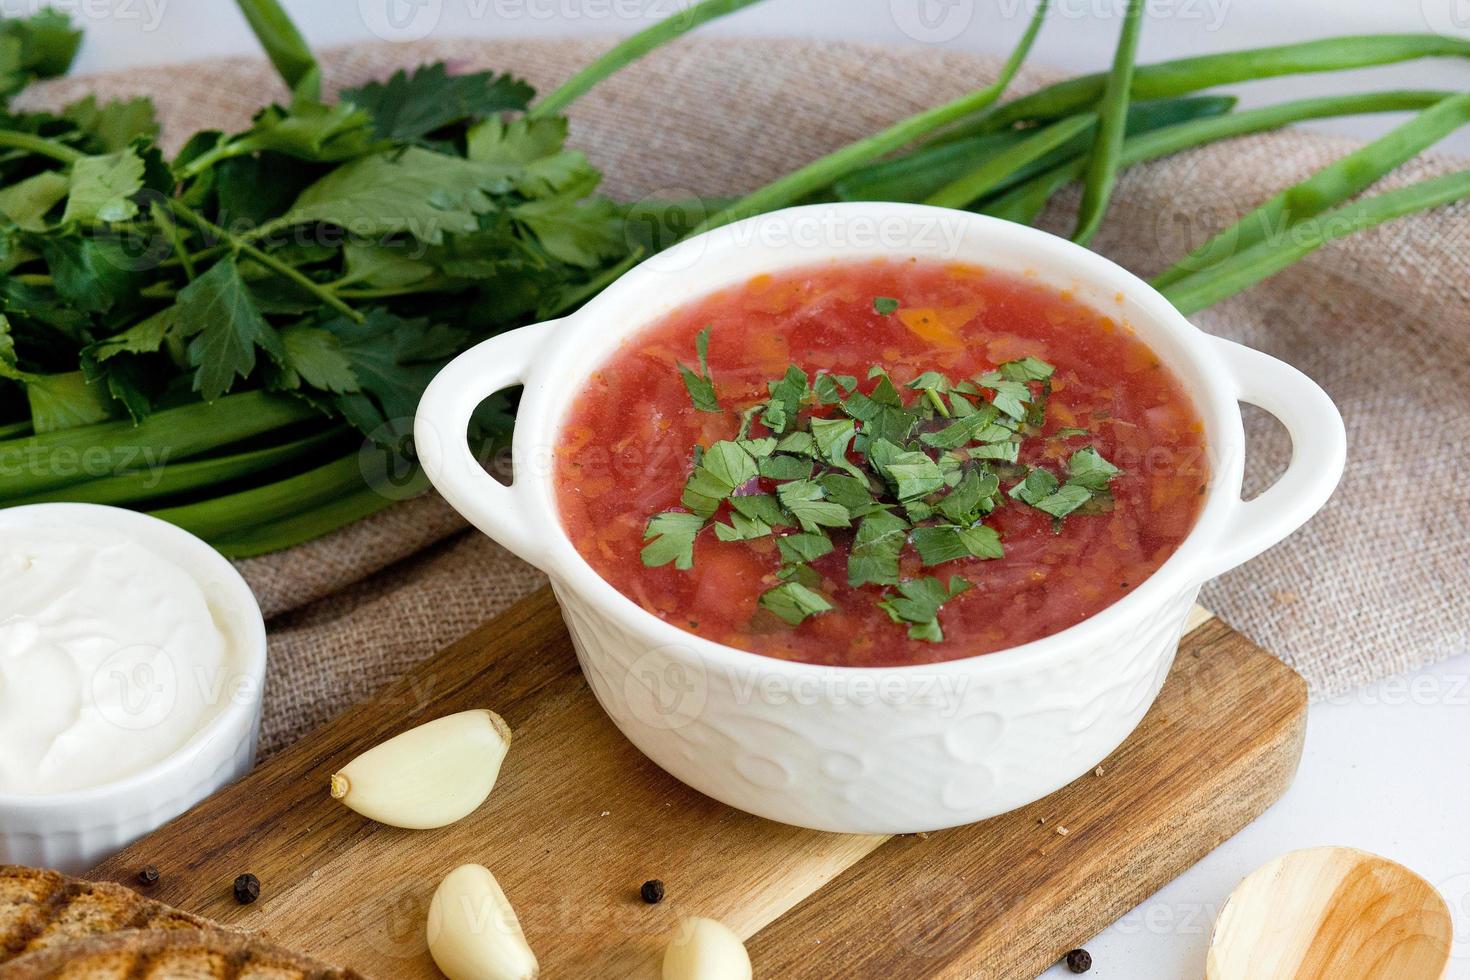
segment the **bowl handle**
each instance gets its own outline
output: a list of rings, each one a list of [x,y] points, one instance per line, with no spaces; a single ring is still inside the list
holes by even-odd
[[[1202,578],[1213,578],[1264,552],[1299,528],[1326,503],[1340,480],[1346,460],[1346,435],[1342,416],[1327,394],[1308,376],[1277,358],[1226,339],[1210,338],[1235,385],[1238,399],[1267,411],[1282,423],[1291,437],[1292,455],[1288,467],[1276,483],[1253,499],[1239,502],[1220,537],[1220,545],[1206,560]]]
[[[415,441],[418,458],[432,484],[454,509],[521,559],[539,566],[545,548],[518,504],[516,483],[506,486],[489,475],[469,447],[468,430],[472,414],[484,399],[499,391],[524,382],[530,366],[559,320],[519,328],[490,338],[462,353],[438,373],[422,395],[415,419]]]

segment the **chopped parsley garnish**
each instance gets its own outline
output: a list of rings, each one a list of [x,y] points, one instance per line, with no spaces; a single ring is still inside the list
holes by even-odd
[[[707,327],[696,336],[696,349],[700,370],[698,374],[680,362],[678,367],[694,406],[701,411],[716,413],[723,412],[718,402],[708,365],[708,344],[712,327]]]
[[[1030,470],[1024,480],[1011,489],[1010,495],[1058,520],[1094,501],[1102,502],[1110,499],[1110,481],[1122,471],[1107,461],[1091,446],[1071,454],[1068,464],[1069,477],[1064,483],[1049,471],[1038,467]]]
[[[889,594],[878,604],[895,623],[908,624],[908,634],[911,638],[934,642],[943,641],[943,634],[938,621],[939,610],[945,603],[971,588],[971,583],[955,575],[945,584],[932,576],[898,583],[896,595]]]
[[[900,308],[900,300],[888,297],[876,297],[873,302],[874,309],[879,315],[886,316],[891,316]]]
[[[853,376],[806,372],[795,364],[766,385],[768,398],[740,408],[738,436],[693,449],[693,467],[680,500],[685,510],[658,514],[649,521],[641,557],[647,566],[693,567],[696,538],[709,526],[720,542],[775,542],[771,587],[760,596],[759,606],[793,627],[836,608],[823,590],[825,574],[813,565],[836,551],[835,534],[846,542],[848,587],[875,586],[875,603],[914,640],[941,642],[940,609],[975,585],[960,576],[903,578],[904,554],[910,547],[924,569],[959,560],[1003,558],[1002,535],[985,521],[1010,498],[1052,516],[1058,530],[1069,513],[1097,513],[1111,505],[1111,482],[1121,471],[1090,446],[1071,454],[1065,477],[1042,466],[1017,465],[1027,439],[1040,440],[1054,368],[1040,359],[1024,356],[971,378],[954,380],[939,371],[925,371],[899,387],[883,366],[872,366],[863,385]],[[694,405],[700,411],[722,412],[708,366],[708,327],[695,338],[699,371],[678,365]],[[900,301],[879,296],[873,306],[883,316],[897,311]],[[1063,429],[1054,435],[1088,435],[1087,430]]]
[[[792,626],[798,625],[808,617],[829,611],[834,608],[825,597],[798,582],[791,580],[764,593],[760,598],[760,605]]]
[[[641,553],[644,564],[652,568],[673,562],[680,570],[693,568],[693,548],[695,537],[705,524],[705,519],[695,513],[668,512],[653,517],[649,522],[645,536],[646,544]]]

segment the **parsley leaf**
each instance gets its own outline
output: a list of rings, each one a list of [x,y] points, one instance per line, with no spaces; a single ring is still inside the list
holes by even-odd
[[[907,521],[886,511],[878,511],[862,519],[850,550],[848,569],[849,585],[855,587],[867,584],[892,585],[899,581],[899,557],[906,543],[909,526]]]
[[[282,330],[280,335],[284,351],[282,370],[283,386],[289,389],[299,388],[303,380],[311,387],[338,394],[355,392],[361,389],[351,364],[337,335],[318,327],[296,324]]]
[[[236,378],[248,377],[255,368],[257,347],[279,363],[285,354],[280,335],[264,319],[241,276],[234,257],[221,260],[179,292],[171,316],[180,337],[188,341],[187,358],[195,370],[193,386],[207,401],[214,401],[229,390]]]
[[[82,31],[72,28],[70,18],[64,13],[49,9],[42,9],[27,17],[0,17],[0,95],[9,97],[37,78],[48,78],[64,74],[74,59],[82,39]]]
[[[1093,494],[1084,487],[1073,483],[1067,483],[1054,492],[1031,505],[1037,509],[1049,514],[1055,518],[1063,518],[1088,502]]]
[[[805,564],[832,552],[835,546],[825,534],[808,532],[797,532],[777,538],[778,549],[785,564]]]
[[[992,403],[998,410],[1016,421],[1024,421],[1027,417],[1027,406],[1032,402],[1032,394],[1027,384],[1021,381],[1009,380],[1000,372],[996,371],[980,376],[977,380],[980,385],[993,391]]]
[[[269,106],[257,113],[250,130],[229,142],[229,151],[235,153],[271,151],[304,160],[319,162],[334,162],[348,160],[391,145],[374,140],[371,115],[348,102],[329,105],[314,101],[297,99],[288,109],[278,105]]]
[[[454,123],[468,119],[477,120],[505,111],[524,111],[536,92],[532,86],[507,74],[498,75],[488,72],[450,76],[443,62],[418,67],[412,75],[400,69],[385,82],[375,82],[340,93],[342,99],[366,110],[372,115],[377,137],[399,141],[424,137]]]
[[[964,473],[960,480],[938,503],[938,512],[953,523],[968,526],[991,512],[995,506],[994,497],[998,490],[999,481],[995,474],[985,470],[970,469]]]
[[[131,198],[143,189],[145,167],[143,159],[131,147],[102,156],[87,156],[74,161],[71,170],[71,186],[62,220],[66,222],[81,221],[120,222],[138,215],[138,206]]]
[[[810,457],[814,457],[816,453],[816,442],[814,437],[810,432],[794,431],[781,438],[776,447],[776,451]]]
[[[111,100],[104,104],[99,103],[95,95],[89,95],[67,105],[60,112],[61,117],[71,122],[92,137],[107,151],[118,151],[130,146],[134,139],[154,140],[159,134],[160,127],[155,114],[155,104],[148,97],[138,97],[127,100]]]
[[[856,434],[856,424],[850,419],[811,418],[810,422],[811,432],[818,455],[827,463],[845,471],[859,479],[863,478],[862,472],[848,460],[847,453]]]
[[[696,335],[696,349],[700,371],[696,373],[681,362],[677,365],[687,390],[696,409],[706,412],[719,413],[723,411],[719,404],[709,370],[707,356],[709,339],[712,327],[707,326]]]
[[[130,255],[118,240],[109,236],[71,233],[48,235],[39,239],[39,250],[51,268],[54,290],[75,308],[83,311],[103,313],[131,303],[136,299],[142,280],[136,256]]]
[[[1072,454],[1069,460],[1069,483],[1082,486],[1094,493],[1106,491],[1112,479],[1120,474],[1120,470],[1101,456],[1093,447],[1089,446]]]
[[[1060,482],[1055,475],[1044,469],[1038,467],[1030,470],[1024,480],[1013,487],[1009,492],[1012,497],[1033,506],[1058,490]]]
[[[517,204],[510,209],[512,216],[531,231],[540,245],[553,259],[582,268],[596,268],[604,260],[621,254],[626,246],[618,213],[612,202],[600,198],[587,201],[580,200],[587,188],[577,188],[561,195]]]
[[[890,316],[896,312],[900,306],[900,300],[888,297],[876,297],[873,302],[874,309],[880,316]]]
[[[736,440],[739,445],[758,460],[768,457],[776,451],[777,441],[774,437],[763,437],[761,438],[742,438]]]
[[[659,567],[673,562],[678,569],[687,570],[693,567],[693,549],[695,538],[706,522],[699,515],[681,512],[666,512],[653,517],[648,523],[645,535],[647,543],[640,553],[644,566]]]
[[[34,431],[41,434],[87,425],[111,418],[114,414],[110,398],[104,386],[88,379],[83,371],[46,375],[28,375],[24,380]]]
[[[362,324],[341,317],[321,325],[337,336],[341,349],[359,383],[359,390],[338,396],[335,402],[346,419],[366,435],[380,435],[384,426],[401,425],[414,416],[423,390],[463,342],[460,332],[422,318],[404,319],[381,308],[372,308]]]
[[[787,432],[795,422],[801,406],[808,394],[808,375],[795,365],[790,365],[782,379],[769,383],[770,398],[760,420],[778,435]]]
[[[568,121],[565,117],[523,118],[516,119],[490,118],[471,129],[467,135],[467,150],[469,158],[483,162],[517,166],[525,166],[561,152],[568,134]]]
[[[749,540],[770,535],[775,527],[790,526],[790,522],[774,496],[767,494],[756,494],[729,497],[731,507],[730,524],[715,524],[716,537],[723,541]]]
[[[1110,480],[1121,472],[1090,446],[1073,454],[1069,460],[1069,478],[1064,485],[1051,472],[1034,467],[1022,482],[1013,487],[1010,495],[1060,520],[1088,503],[1096,496],[1106,497],[1109,492]]]
[[[57,203],[67,197],[71,180],[63,173],[56,171],[43,171],[0,189],[0,213],[22,230],[40,232],[46,229],[45,217]]]
[[[825,492],[819,483],[808,479],[794,481],[782,484],[775,489],[781,503],[798,521],[804,531],[814,532],[820,527],[846,527],[850,525],[850,516],[846,508],[837,503],[825,500]]]
[[[893,443],[879,439],[871,445],[869,455],[870,461],[887,482],[901,502],[922,497],[945,486],[945,478],[936,461],[924,452],[899,450]]]
[[[1015,464],[1019,456],[1019,443],[1014,441],[1006,441],[975,446],[966,451],[971,459],[988,460],[995,460]]]
[[[792,626],[799,625],[809,617],[830,611],[834,608],[826,598],[799,582],[789,581],[762,594],[759,604]]]
[[[777,454],[760,459],[758,468],[760,476],[776,480],[806,480],[812,475],[814,463],[811,459],[791,455]]]
[[[686,484],[681,501],[689,510],[706,518],[713,515],[721,503],[742,485],[756,478],[758,473],[755,460],[737,443],[729,440],[717,442],[706,449]]]
[[[1055,370],[1053,366],[1035,357],[1028,356],[1021,359],[1004,362],[998,366],[997,370],[1005,379],[1018,382],[1037,381],[1046,381],[1052,377]]]
[[[828,472],[819,477],[819,481],[828,499],[840,504],[846,508],[853,517],[861,517],[881,508],[874,498],[867,478],[860,473],[856,475]]]
[[[853,392],[857,386],[857,379],[850,375],[835,375],[823,372],[816,375],[812,382],[813,392],[818,402],[823,405],[839,405],[845,397]]]
[[[962,417],[937,432],[920,433],[920,440],[927,445],[942,449],[955,449],[974,441],[996,442],[1009,439],[1014,433],[995,423],[998,413],[994,406],[986,406]]]
[[[912,535],[912,541],[924,565],[928,566],[966,557],[1000,559],[1004,553],[998,532],[985,525],[966,526],[954,525],[939,525],[915,528]]]
[[[400,151],[378,153],[351,161],[339,167],[306,188],[281,220],[289,225],[323,222],[351,229],[356,236],[411,235],[424,243],[439,244],[448,232],[468,233],[479,229],[478,216],[494,209],[488,192],[505,188],[506,180],[499,168],[417,147],[409,147]]]
[[[888,596],[878,603],[895,623],[909,623],[908,634],[911,638],[931,642],[942,642],[943,634],[937,620],[938,612],[945,603],[971,588],[971,583],[957,576],[951,577],[947,585],[932,576],[898,583],[898,594]]]

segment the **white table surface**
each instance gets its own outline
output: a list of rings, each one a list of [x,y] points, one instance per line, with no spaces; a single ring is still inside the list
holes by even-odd
[[[1214,914],[1236,884],[1248,871],[1289,850],[1325,844],[1358,846],[1404,863],[1438,885],[1455,908],[1458,943],[1451,979],[1470,978],[1470,653],[1408,678],[1396,678],[1349,696],[1313,706],[1302,769],[1289,793],[1270,812],[1086,946],[1094,954],[1093,978],[1172,980],[1200,976]],[[624,34],[688,5],[689,0],[284,0],[313,44],[321,46],[375,39],[410,40],[425,34],[540,37]],[[1470,0],[1150,0],[1139,59],[1146,61],[1347,33],[1432,30],[1470,38]],[[744,35],[799,35],[909,44],[933,43],[982,52],[1004,52],[1013,41],[1030,6],[1025,0],[771,0],[705,29]],[[257,50],[231,0],[58,0],[89,32],[77,70],[96,71]],[[1435,61],[1342,74],[1257,83],[1238,90],[1253,104],[1358,88],[1470,88],[1470,62]],[[1108,60],[1116,24],[1116,0],[1054,0],[1053,15],[1032,56],[1038,61],[1079,70],[1101,68]],[[1364,136],[1383,130],[1385,119],[1359,118],[1317,124],[1325,131]],[[1470,131],[1443,145],[1470,154]],[[35,6],[26,0],[2,0],[7,14]],[[1047,978],[1071,976],[1059,966]]]
[[[1455,914],[1457,952],[1447,980],[1470,979],[1470,654],[1460,655],[1410,677],[1391,678],[1369,688],[1311,706],[1303,761],[1294,784],[1271,810],[1085,946],[1095,959],[1089,976],[1104,980],[1182,980],[1201,976],[1215,913],[1241,879],[1254,869],[1289,850],[1326,845],[1353,846],[1405,864],[1439,887]],[[1060,965],[1043,975],[1048,980],[1073,976]]]

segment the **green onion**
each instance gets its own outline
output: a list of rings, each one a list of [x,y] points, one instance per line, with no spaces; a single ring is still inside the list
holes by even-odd
[[[1218,140],[1273,129],[1304,120],[1345,115],[1425,109],[1452,94],[1441,91],[1417,91],[1409,90],[1315,98],[1290,102],[1182,123],[1124,139],[1118,166],[1125,167]],[[977,211],[1028,225],[1035,220],[1052,196],[1067,184],[1083,175],[1086,165],[1080,158],[1040,175],[981,205]]]
[[[531,108],[527,115],[534,118],[556,115],[602,80],[641,58],[656,48],[709,21],[730,14],[761,0],[705,0],[691,8],[678,12],[622,41],[581,70]]]
[[[959,208],[965,207],[1003,184],[1021,169],[1058,149],[1095,125],[1097,117],[1089,113],[1066,118],[1028,134],[1020,142],[985,159],[979,166],[941,188],[928,197],[924,203],[936,206]]]
[[[1143,0],[1131,0],[1125,13],[1124,22],[1111,71],[1106,82],[1098,114],[1098,130],[1088,162],[1088,169],[1077,224],[1071,239],[1081,244],[1087,244],[1096,232],[1106,211],[1116,180],[1121,148],[1125,135],[1126,120],[1142,18]]]
[[[269,522],[214,539],[211,543],[228,558],[242,559],[286,549],[319,538],[340,528],[392,506],[402,498],[400,494],[387,497],[366,486],[331,501],[278,520]],[[420,472],[408,489],[424,490],[428,488],[427,478]]]
[[[1344,202],[1448,134],[1470,122],[1470,93],[1448,97],[1380,138],[1326,166],[1302,182],[1282,192],[1200,246],[1151,282],[1161,289],[1220,262],[1306,219]]]
[[[1008,130],[999,132],[982,134],[951,143],[918,150],[912,153],[874,163],[854,171],[836,182],[832,188],[835,198],[844,201],[914,201],[927,199],[947,184],[961,177],[974,166],[974,160],[985,160],[1022,142],[1032,134],[1028,131]]]
[[[262,524],[277,521],[330,502],[365,487],[366,483],[358,453],[354,453],[306,472],[259,487],[195,503],[150,511],[153,516],[174,524],[210,541]]]
[[[293,424],[322,417],[316,408],[296,398],[256,391],[224,397],[212,403],[196,403],[156,412],[137,424],[122,419],[0,442],[0,502],[150,466],[168,464]]]
[[[308,45],[277,0],[237,0],[237,4],[270,60],[294,94],[311,101],[320,99],[320,72],[315,58]]]
[[[1041,0],[1027,30],[1003,67],[998,79],[990,85],[945,104],[907,118],[874,135],[854,142],[758,190],[707,219],[693,233],[706,231],[743,218],[783,208],[825,187],[854,169],[896,150],[933,131],[994,103],[1004,92],[1031,48],[1048,7],[1049,0]]]
[[[1006,130],[926,148],[864,167],[839,180],[832,189],[839,200],[894,201],[920,201],[934,194],[945,185],[962,177],[980,161],[1003,151],[1032,136],[1031,130]],[[1126,128],[1129,135],[1208,116],[1224,114],[1234,108],[1237,100],[1231,96],[1197,96],[1131,104]],[[1053,167],[1087,150],[1089,138],[1083,133],[1068,144],[1026,166],[1019,168],[996,188],[1003,189]]]
[[[334,426],[327,431],[279,445],[221,457],[190,462],[162,463],[155,467],[136,470],[7,502],[9,506],[60,501],[115,505],[133,504],[161,499],[239,479],[269,470],[306,455],[341,437],[348,429]]]
[[[1187,315],[1233,295],[1273,275],[1331,241],[1385,222],[1470,196],[1470,170],[1465,170],[1374,196],[1294,224],[1289,234],[1265,240],[1236,254],[1213,269],[1192,275],[1166,288],[1163,293],[1179,310]]]
[[[1136,100],[1178,96],[1212,87],[1286,75],[1353,69],[1432,57],[1470,57],[1470,41],[1434,34],[1388,34],[1349,36],[1180,59],[1137,67],[1130,94]],[[948,141],[977,133],[1004,129],[1020,121],[1055,118],[1087,109],[1102,95],[1108,76],[1102,72],[1065,80],[1015,100],[941,135],[938,140]]]

